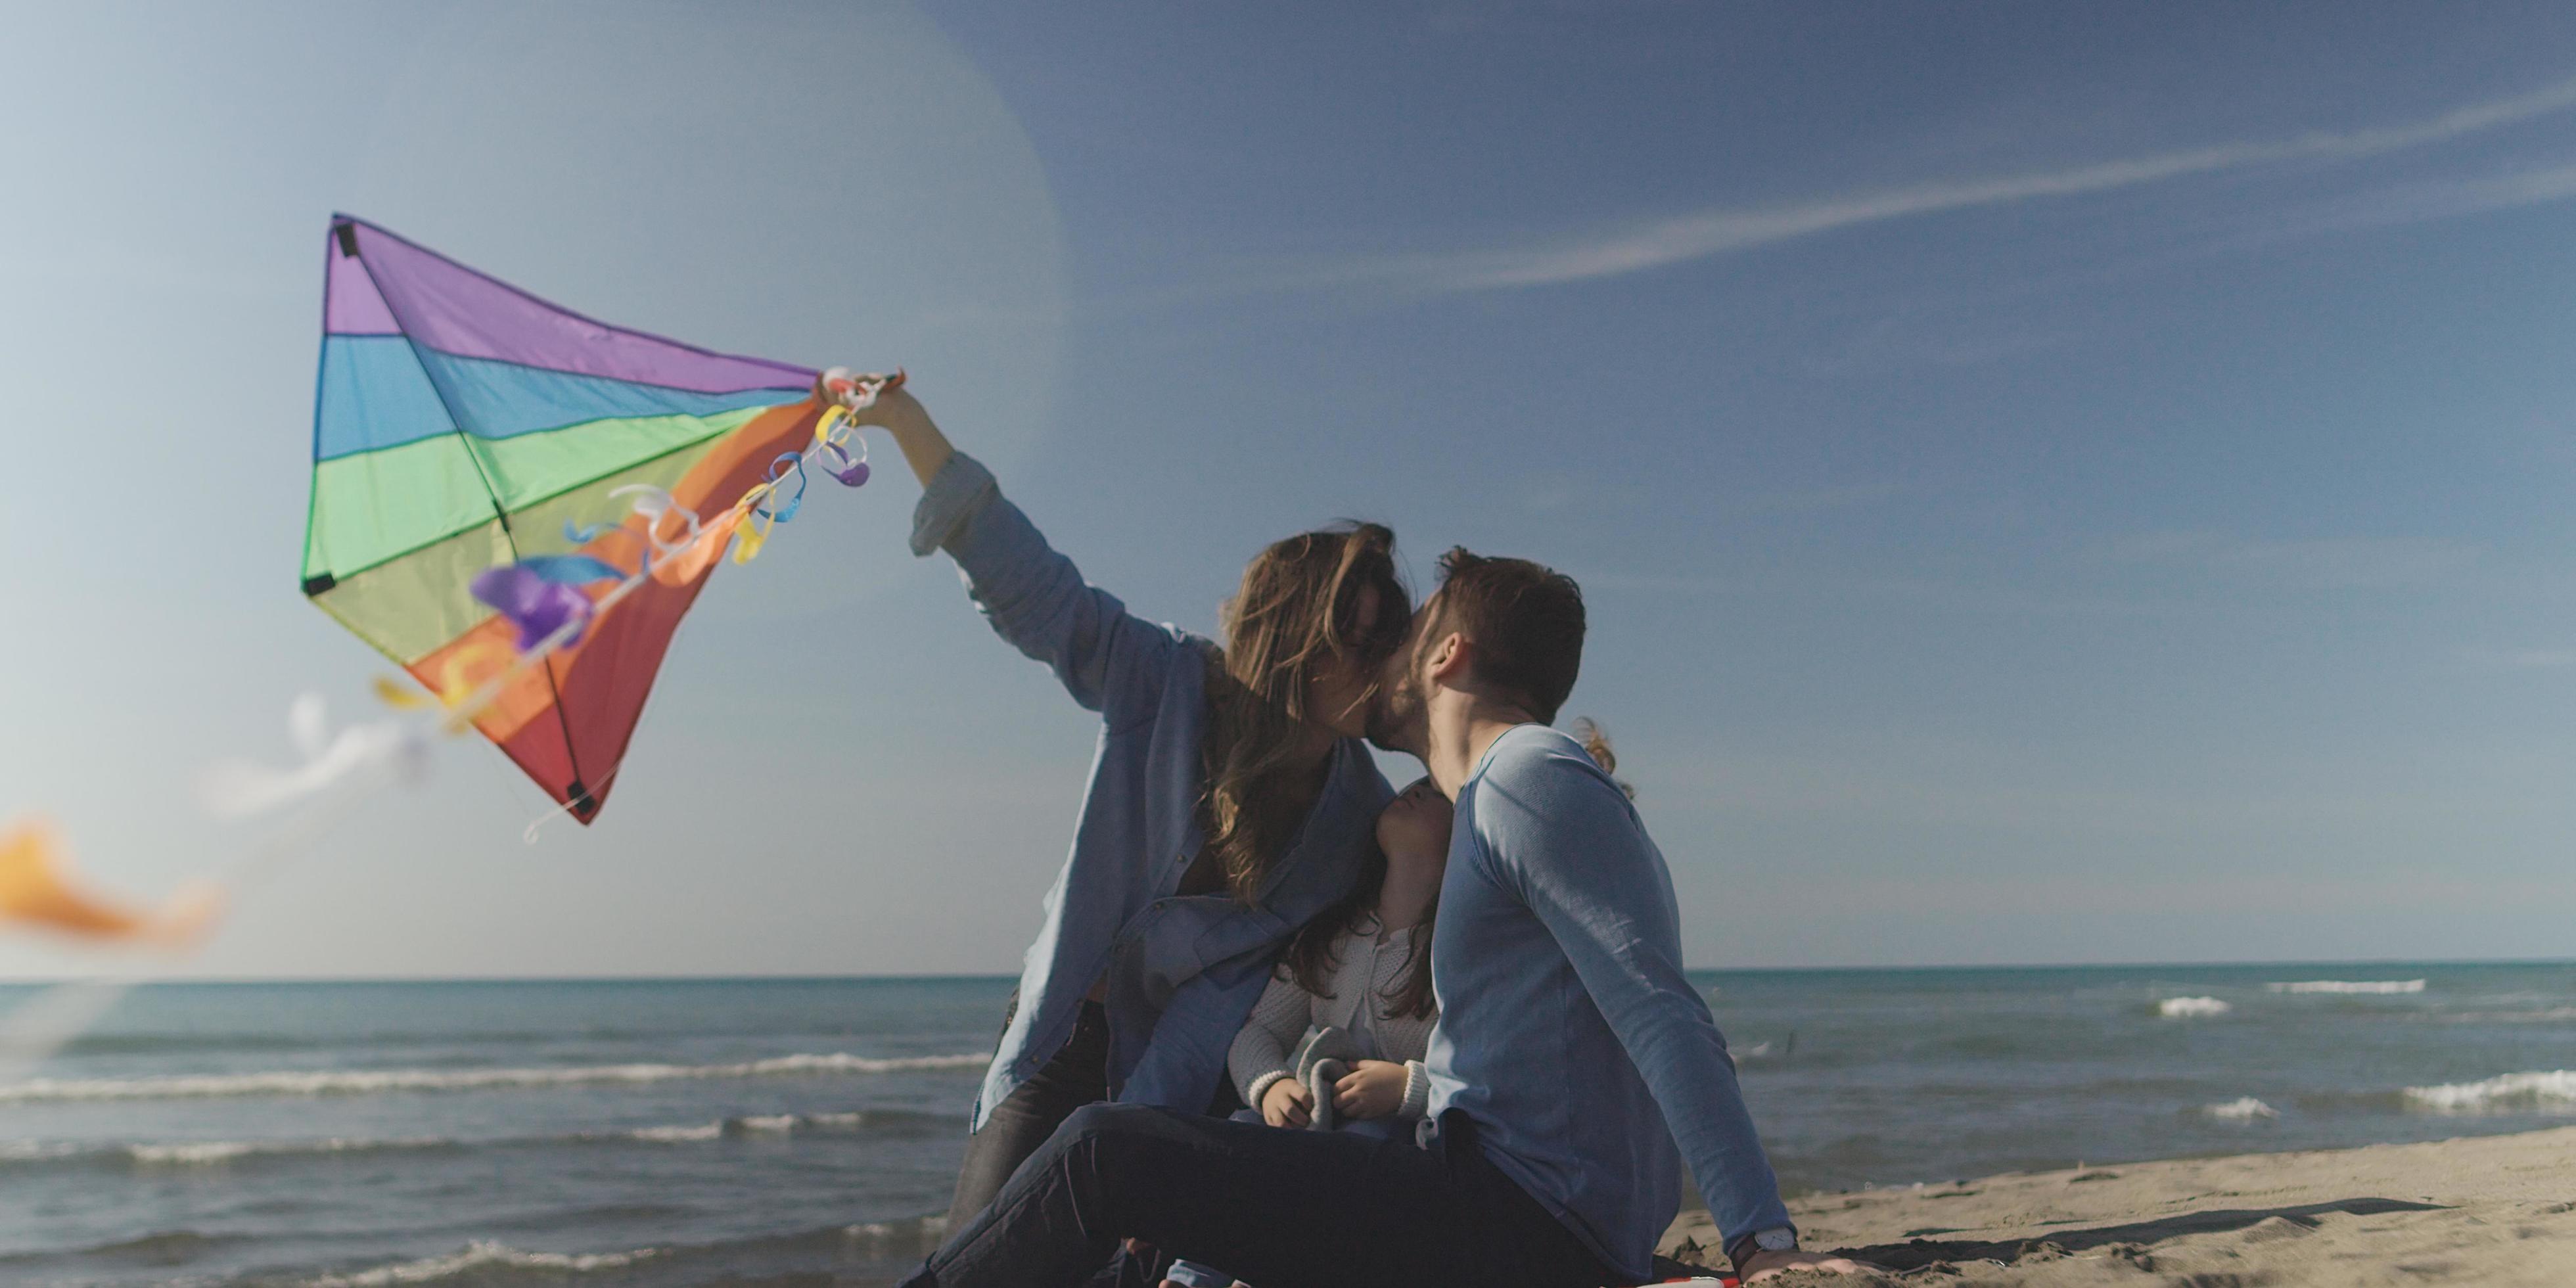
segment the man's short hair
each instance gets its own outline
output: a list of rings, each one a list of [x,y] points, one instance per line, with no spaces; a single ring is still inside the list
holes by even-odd
[[[1528,560],[1480,556],[1455,546],[1438,559],[1440,633],[1459,632],[1474,644],[1470,659],[1473,674],[1481,682],[1520,700],[1539,722],[1553,722],[1577,680],[1586,625],[1581,590],[1572,578]]]

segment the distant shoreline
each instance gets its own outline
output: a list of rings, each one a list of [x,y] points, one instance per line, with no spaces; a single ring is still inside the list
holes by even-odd
[[[1687,968],[1690,975],[1792,976],[1888,974],[1970,974],[2056,971],[2221,970],[2357,968],[2362,969],[2471,967],[2475,968],[2576,966],[2576,957],[2414,958],[2392,957],[2359,959],[2274,959],[2227,961],[1790,966],[1696,966]],[[984,983],[1015,980],[1016,974],[998,973],[941,973],[743,974],[222,976],[154,978],[139,981],[140,986],[204,985],[569,984],[630,984],[669,985],[767,983]],[[83,982],[96,976],[69,974],[58,976],[0,978],[0,989]]]

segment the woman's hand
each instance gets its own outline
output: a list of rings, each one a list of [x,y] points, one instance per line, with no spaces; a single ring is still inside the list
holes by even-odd
[[[1404,1064],[1377,1060],[1362,1060],[1355,1063],[1352,1071],[1337,1082],[1334,1103],[1338,1112],[1352,1120],[1370,1120],[1392,1116],[1403,1103],[1407,1082],[1407,1070]]]
[[[953,454],[953,448],[921,404],[904,385],[881,388],[870,404],[851,413],[854,424],[884,427],[894,439],[916,477],[926,488]],[[815,398],[827,407],[837,402],[820,375],[815,384]],[[869,374],[856,377],[862,384],[886,381],[883,375]]]
[[[1269,1126],[1302,1129],[1311,1122],[1312,1092],[1295,1077],[1281,1077],[1263,1093],[1261,1111],[1264,1120]]]
[[[893,426],[904,420],[925,415],[921,405],[903,385],[887,383],[893,378],[881,373],[866,373],[850,376],[861,386],[879,385],[876,395],[868,404],[850,413],[854,423],[865,425]],[[826,383],[832,373],[828,372],[817,376],[814,393],[817,400],[828,407],[838,400]]]

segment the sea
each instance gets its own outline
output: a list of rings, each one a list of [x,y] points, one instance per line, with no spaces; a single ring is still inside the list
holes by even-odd
[[[0,1082],[0,1283],[80,1285],[889,1285],[936,1243],[979,1079],[1011,982],[977,978],[160,984],[136,988],[57,1054]],[[1720,972],[1696,974],[1740,1063],[1742,1085],[1783,1182],[1792,1192],[1904,1186],[2016,1170],[2512,1132],[2576,1122],[2576,964],[2375,964]],[[40,987],[0,988],[0,1011],[45,999]]]

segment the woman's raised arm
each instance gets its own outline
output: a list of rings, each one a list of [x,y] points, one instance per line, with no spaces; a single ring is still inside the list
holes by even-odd
[[[1072,561],[1050,547],[1018,507],[1003,497],[989,472],[971,457],[956,451],[910,391],[898,386],[882,390],[872,405],[857,412],[858,422],[883,427],[893,436],[925,493],[916,514],[912,548],[918,556],[943,548],[957,561],[974,600],[996,632],[1026,655],[1049,665],[1077,702],[1120,723],[1146,716],[1156,707],[1172,667],[1188,647],[1180,631],[1135,617],[1116,597],[1086,583]]]
[[[893,438],[915,476],[926,489],[954,454],[954,449],[927,412],[926,408],[905,388],[899,385],[881,390],[872,405],[855,414],[856,423],[883,426]],[[817,396],[829,401],[819,390]]]

